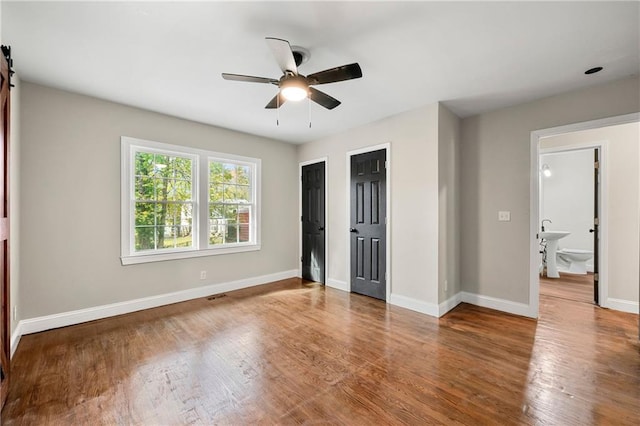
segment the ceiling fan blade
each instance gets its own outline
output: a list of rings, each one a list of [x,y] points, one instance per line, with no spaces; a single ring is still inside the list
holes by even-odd
[[[341,104],[341,102],[325,93],[318,90],[312,87],[309,87],[309,98],[313,101],[326,108],[330,110],[333,109]]]
[[[297,67],[289,42],[278,38],[266,37],[266,41],[270,48],[279,66],[285,75],[288,71],[296,75],[298,74]]]
[[[362,77],[362,72],[358,63],[353,63],[351,64],[345,65],[322,71],[312,74],[307,76],[307,81],[311,84],[321,84],[330,83],[360,78]]]
[[[281,92],[277,92],[279,93],[264,107],[267,109],[275,109],[282,106],[285,103],[286,99],[281,94]]]
[[[246,82],[262,83],[266,83],[277,84],[278,80],[270,78],[250,76],[245,75],[222,73],[222,77],[227,80],[241,81]]]

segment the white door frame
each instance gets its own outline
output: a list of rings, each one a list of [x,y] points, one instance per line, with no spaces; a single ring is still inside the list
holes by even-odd
[[[386,302],[390,304],[391,288],[391,280],[392,276],[391,269],[391,190],[391,142],[366,147],[346,152],[346,227],[345,231],[346,235],[346,275],[348,292],[351,288],[351,253],[350,248],[351,236],[349,231],[351,208],[350,202],[351,164],[351,156],[376,151],[384,149],[386,152],[386,212],[385,236],[386,240],[385,248],[386,252],[386,296]]]
[[[531,132],[530,147],[530,226],[530,272],[529,295],[529,316],[537,319],[539,312],[539,241],[537,237],[540,222],[539,211],[539,188],[540,184],[539,169],[539,157],[540,153],[539,142],[541,138],[573,132],[600,128],[629,123],[640,122],[640,113],[634,113],[560,126]],[[604,287],[608,290],[605,276],[605,283],[600,282],[600,306],[606,307],[607,301],[607,294],[602,292]],[[607,257],[606,248],[601,253],[601,266]],[[604,238],[600,238],[600,247],[604,247],[606,242]],[[602,199],[600,204],[602,213],[606,200]],[[608,274],[606,269],[599,273]],[[607,195],[605,190],[602,195]],[[603,160],[607,161],[608,156]]]
[[[324,260],[324,285],[327,284],[329,273],[328,248],[329,223],[328,216],[328,197],[329,193],[328,186],[328,157],[321,157],[321,158],[300,162],[299,165],[298,177],[299,195],[298,203],[299,209],[299,217],[302,218],[302,167],[323,162],[325,163],[324,183],[325,185],[325,197],[324,236],[325,241]],[[299,245],[298,256],[298,276],[302,278],[302,220],[299,220],[299,236],[298,241]]]

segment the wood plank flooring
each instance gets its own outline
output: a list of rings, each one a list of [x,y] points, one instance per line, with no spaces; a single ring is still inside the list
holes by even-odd
[[[407,424],[462,424],[637,425],[640,418],[640,362],[637,315],[620,313],[556,297],[541,296],[541,318],[536,321],[462,303],[440,320],[365,297],[293,279],[232,293],[210,300],[205,298],[23,337],[13,360],[13,377],[8,401],[2,413],[3,425],[139,424],[144,425],[213,424],[346,424],[350,425]]]
[[[548,278],[544,276],[540,278],[540,294],[553,297],[557,297],[585,303],[594,303],[594,290],[593,274],[589,273],[586,275],[560,273],[560,278]]]

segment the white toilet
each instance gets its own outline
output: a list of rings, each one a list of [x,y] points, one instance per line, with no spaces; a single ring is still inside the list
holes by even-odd
[[[587,261],[593,257],[593,251],[578,249],[571,249],[565,248],[557,251],[556,255],[558,266],[565,272],[576,274],[587,274]]]

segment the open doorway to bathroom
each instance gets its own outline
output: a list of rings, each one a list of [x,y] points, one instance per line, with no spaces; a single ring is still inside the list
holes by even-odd
[[[607,142],[589,142],[590,135],[582,135],[578,132],[558,135],[540,139],[540,156],[539,215],[541,222],[539,238],[541,256],[540,277],[540,294],[586,303],[599,303],[599,258],[598,254],[600,232],[605,232],[607,228],[599,229],[602,212],[600,201],[605,182],[600,175],[600,161]]]
[[[531,132],[531,216],[530,297],[532,310],[537,315],[541,298],[557,297],[589,303],[596,302],[602,307],[638,314],[640,273],[640,113],[625,115]],[[550,270],[557,268],[558,277],[547,277],[550,260],[554,261]],[[594,178],[595,153],[598,153],[599,180]],[[565,179],[564,186],[574,190],[562,194],[558,180]],[[540,241],[543,236],[555,239],[555,247],[549,247],[549,241]],[[581,171],[576,171],[578,166],[564,164],[578,161],[582,157]],[[556,231],[556,235],[542,234],[542,224],[547,232]],[[593,286],[597,274],[598,287]],[[593,233],[598,237],[593,245]],[[555,254],[549,254],[550,248],[555,250]]]

